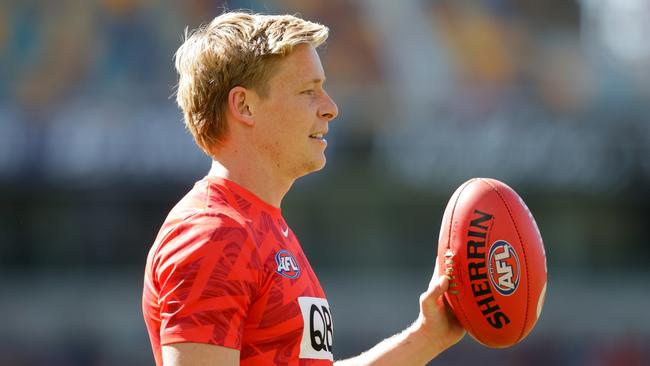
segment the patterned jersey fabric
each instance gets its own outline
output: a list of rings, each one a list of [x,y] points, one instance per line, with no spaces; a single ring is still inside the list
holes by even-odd
[[[165,221],[148,255],[144,279],[143,300],[143,311],[157,366],[162,366],[161,346],[181,342],[198,342],[239,349],[241,365],[332,365],[332,318],[324,293],[294,234],[288,227],[279,209],[266,203],[249,191],[226,179],[209,176],[195,184],[192,190],[174,207]]]

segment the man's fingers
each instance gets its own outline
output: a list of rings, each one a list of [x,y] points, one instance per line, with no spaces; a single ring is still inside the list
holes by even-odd
[[[442,295],[448,290],[449,284],[449,280],[448,276],[443,275],[438,277],[439,276],[434,275],[430,284],[429,288],[427,292],[427,297],[432,297],[436,299]]]
[[[436,256],[435,264],[434,273],[435,274],[433,275],[438,274],[439,268],[438,258]]]
[[[440,275],[439,272],[439,267],[438,258],[436,258],[435,262],[435,266],[433,274],[428,287],[428,291],[427,292],[431,291],[431,289],[437,285],[439,280],[438,276]]]

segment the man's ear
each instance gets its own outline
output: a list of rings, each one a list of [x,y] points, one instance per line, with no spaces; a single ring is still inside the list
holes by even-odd
[[[254,119],[250,103],[252,102],[254,96],[252,91],[241,86],[235,86],[229,91],[228,100],[228,111],[234,116],[236,120],[240,121],[247,125],[252,126],[254,123]]]

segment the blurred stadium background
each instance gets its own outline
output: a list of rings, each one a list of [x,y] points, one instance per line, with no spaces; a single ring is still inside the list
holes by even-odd
[[[447,199],[459,184],[473,176],[490,176],[507,182],[526,199],[544,235],[550,274],[546,306],[536,329],[523,343],[507,350],[487,350],[468,337],[431,364],[441,365],[650,365],[650,41],[650,0],[482,0],[233,1],[109,0],[81,1],[3,0],[0,4],[0,295],[0,365],[17,366],[47,365],[146,365],[154,363],[139,308],[144,257],[168,209],[208,170],[210,162],[194,146],[171,97],[175,80],[172,60],[185,26],[194,27],[227,9],[249,8],[255,11],[298,13],[331,26],[331,38],[322,53],[330,90],[342,112],[332,126],[327,169],[297,182],[282,209],[300,239],[328,294],[335,316],[337,357],[351,356],[404,327],[417,316],[417,300],[432,272],[439,225]]]

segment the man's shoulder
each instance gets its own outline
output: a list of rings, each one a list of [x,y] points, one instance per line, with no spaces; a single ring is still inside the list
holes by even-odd
[[[239,252],[254,250],[255,245],[251,244],[251,235],[245,222],[237,213],[211,209],[202,209],[204,210],[185,211],[183,217],[166,221],[163,225],[155,242],[150,251],[148,260],[158,271],[163,270],[170,265],[174,266],[180,263],[190,263],[199,260],[203,257],[214,257],[235,250]]]
[[[231,242],[243,244],[250,239],[249,229],[251,221],[237,210],[226,202],[215,205],[208,192],[212,189],[203,181],[199,181],[171,210],[162,225],[152,248],[152,252],[159,254],[169,251],[188,250],[198,250],[206,245],[211,246],[215,243],[226,240]]]
[[[198,223],[202,225],[210,222],[212,227],[223,225],[239,225],[245,227],[249,219],[229,200],[225,199],[222,187],[216,186],[204,179],[195,183],[192,189],[173,207],[164,223],[173,223],[184,222],[188,224]]]
[[[209,237],[211,242],[217,240],[226,232],[240,231],[243,240],[248,236],[247,233],[249,220],[241,215],[237,210],[227,206],[198,208],[181,208],[177,206],[180,209],[175,212],[173,210],[165,222],[161,231],[165,231],[175,236],[181,235],[183,233],[188,233],[188,238],[199,239]]]

